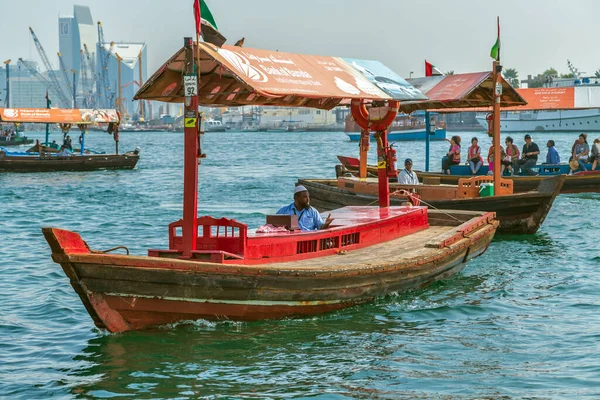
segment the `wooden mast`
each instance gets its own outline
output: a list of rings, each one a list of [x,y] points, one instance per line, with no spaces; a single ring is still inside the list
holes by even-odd
[[[493,135],[494,157],[494,169],[493,173],[494,181],[494,195],[496,196],[500,194],[501,180],[501,155],[500,148],[501,144],[500,139],[500,104],[502,91],[501,76],[502,67],[498,61],[493,61],[493,77],[494,85],[493,92],[494,90],[493,103]]]
[[[198,87],[196,67],[192,37],[184,37],[185,59],[184,89],[185,93],[184,126],[184,188],[183,211],[182,242],[183,257],[189,258],[196,249],[197,225],[198,191],[198,151],[199,147],[198,138]]]

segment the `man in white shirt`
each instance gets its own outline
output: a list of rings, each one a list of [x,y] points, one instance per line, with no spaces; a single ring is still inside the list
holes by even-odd
[[[398,184],[416,185],[420,184],[417,177],[416,173],[412,169],[412,161],[409,157],[405,161],[405,168],[399,173],[398,178]]]

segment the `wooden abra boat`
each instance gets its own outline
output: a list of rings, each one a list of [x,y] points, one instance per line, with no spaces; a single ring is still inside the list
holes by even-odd
[[[203,217],[198,219],[198,225],[205,236],[197,237],[198,250],[187,260],[177,258],[182,251],[164,250],[149,250],[150,257],[108,254],[91,250],[77,233],[54,228],[44,228],[43,232],[52,250],[52,259],[60,264],[98,328],[119,332],[187,320],[202,319],[256,320],[311,315],[353,306],[387,294],[425,285],[450,276],[462,269],[467,261],[483,253],[492,239],[498,223],[490,213],[456,211],[451,213],[459,222],[444,213],[428,210],[424,207],[391,207],[384,211],[376,207],[346,207],[332,212],[336,226],[325,231],[271,234],[249,234],[245,225],[232,220]],[[173,234],[182,221],[170,225],[170,244],[182,240]]]
[[[560,193],[571,193],[600,192],[600,170],[595,171],[583,171],[577,172],[572,175],[564,175],[566,179]],[[552,176],[557,176],[559,172],[550,173],[546,170],[558,169],[554,166],[538,165],[536,170],[540,171],[540,175],[536,176],[526,176],[522,175],[514,176],[503,176],[504,179],[513,181],[515,194],[534,190],[545,179]],[[468,178],[471,175],[461,174],[453,174],[449,175],[438,172],[432,172],[416,171],[419,180],[424,182],[456,185],[460,179]],[[456,167],[451,167],[451,172]],[[566,168],[568,173],[568,164]],[[589,164],[588,168],[592,167]]]
[[[139,159],[139,155],[134,152],[130,152],[122,154],[91,154],[79,155],[75,154],[68,156],[44,155],[18,155],[14,156],[9,153],[0,151],[0,172],[43,172],[66,171],[85,171],[109,169],[134,169]]]
[[[393,205],[400,205],[408,200],[406,195],[398,193],[402,189],[419,195],[425,205],[429,205],[436,209],[469,211],[473,210],[494,212],[499,222],[498,233],[527,234],[536,233],[543,222],[562,186],[566,176],[561,175],[544,179],[534,191],[516,194],[504,194],[488,197],[479,197],[479,188],[482,183],[492,182],[492,177],[475,177],[463,180],[457,185],[402,185],[395,183],[390,184],[391,195],[390,200]],[[312,205],[320,210],[331,210],[346,206],[369,205],[377,202],[377,182],[371,178],[360,180],[353,178],[323,179],[302,179],[297,182],[309,190]],[[512,185],[512,181],[507,181],[506,185]]]
[[[561,188],[560,193],[571,193],[600,192],[600,170],[592,171],[582,171],[576,172],[572,175],[567,175],[569,169],[568,165],[555,166],[547,165],[538,165],[534,168],[541,174],[537,176],[511,176],[505,175],[501,179],[513,181],[513,185],[514,193],[522,193],[536,190],[543,181],[549,178],[562,175],[566,177]],[[460,180],[469,179],[474,177],[468,173],[470,167],[461,165],[462,166],[451,166],[450,169],[453,174],[449,175],[438,172],[415,171],[420,181],[426,184],[439,185],[458,185]],[[342,176],[348,172],[358,177],[359,171],[359,159],[354,157],[338,156],[341,165],[336,166],[336,176]],[[367,168],[368,176],[377,176],[377,166],[369,165]],[[480,170],[481,174],[485,175],[488,171],[488,166],[483,166]],[[591,163],[586,167],[591,169]]]
[[[259,234],[250,232],[245,224],[224,218],[198,217],[198,165],[203,156],[197,104],[228,106],[244,104],[282,106],[294,105],[330,109],[343,102],[352,101],[352,113],[378,132],[378,151],[392,153],[386,139],[386,130],[397,114],[400,100],[427,99],[381,63],[354,59],[349,63],[340,58],[303,55],[230,46],[216,47],[208,43],[194,43],[187,37],[182,49],[169,59],[136,94],[135,98],[185,102],[183,219],[169,225],[169,248],[164,250],[148,250],[148,256],[113,255],[91,250],[77,233],[55,228],[44,228],[43,232],[52,250],[53,259],[60,264],[98,327],[116,332],[199,318],[214,319],[250,320],[310,315],[343,308],[408,288],[421,286],[456,273],[472,258],[484,253],[498,226],[493,213],[453,211],[453,217],[421,207],[390,207],[388,180],[381,173],[379,207],[347,207],[333,211],[334,223],[326,229],[302,232],[292,230],[295,215],[277,217],[288,221],[284,232]],[[385,92],[389,84],[377,86],[379,81],[369,79],[372,70],[396,81],[395,91]],[[293,73],[294,80],[281,80],[282,72],[272,65],[274,61],[285,64],[286,75]],[[365,101],[372,101],[376,104],[366,111]],[[195,55],[203,62],[196,69]],[[369,71],[354,66],[369,65]]]
[[[120,114],[115,110],[59,109],[34,109],[24,108],[16,109],[0,108],[0,121],[18,123],[25,122],[34,123],[59,124],[64,136],[68,133],[72,126],[77,125],[81,133],[81,139],[79,152],[60,156],[56,155],[56,150],[38,143],[26,152],[15,152],[0,148],[0,172],[41,172],[64,171],[85,171],[107,169],[134,169],[139,159],[139,149],[122,154],[118,154]],[[85,149],[85,137],[88,126],[93,123],[103,123],[107,124],[115,142],[115,154],[89,154]],[[46,140],[46,146],[48,141],[48,130]],[[37,152],[28,152],[32,150]]]

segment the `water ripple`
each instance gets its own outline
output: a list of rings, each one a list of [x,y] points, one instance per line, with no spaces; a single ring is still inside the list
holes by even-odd
[[[472,261],[460,275],[426,288],[387,296],[372,303],[313,318],[248,323],[189,321],[146,331],[113,335],[97,330],[60,267],[52,259],[39,227],[54,226],[78,230],[93,248],[103,249],[124,243],[135,254],[145,254],[148,248],[166,246],[168,224],[181,218],[182,186],[182,134],[122,134],[121,148],[128,149],[142,144],[142,158],[137,170],[34,174],[0,174],[0,204],[4,204],[1,228],[0,273],[0,398],[256,398],[265,399],[298,398],[348,399],[353,398],[425,399],[520,398],[600,398],[600,363],[597,355],[600,327],[600,254],[594,233],[600,230],[598,194],[560,195],[539,234],[497,237],[485,255]],[[209,156],[200,169],[199,213],[228,216],[255,227],[281,205],[291,202],[293,184],[298,177],[333,177],[337,154],[356,154],[356,146],[339,133],[208,134],[205,143]],[[417,167],[423,166],[423,143],[402,143],[398,158],[412,157]],[[85,142],[101,150],[112,150],[105,135],[91,135]],[[570,148],[571,136],[556,135],[557,145]],[[441,154],[447,145],[432,142],[433,153]],[[483,147],[489,144],[487,136],[477,134]],[[310,159],[314,153],[320,155],[318,164]]]

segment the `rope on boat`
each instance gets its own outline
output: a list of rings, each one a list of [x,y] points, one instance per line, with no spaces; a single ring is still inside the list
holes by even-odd
[[[130,253],[129,250],[126,246],[120,245],[122,246],[118,246],[105,250],[92,250],[92,253],[101,254],[105,254],[119,249],[123,249],[125,250],[127,255],[131,254]]]
[[[453,219],[462,224],[464,222],[463,221],[444,211],[437,208],[437,207],[433,206],[422,199],[419,199],[420,201],[430,208],[434,209],[447,216]],[[390,196],[394,194],[405,195],[410,193],[405,190],[406,189],[400,189],[390,193]],[[370,206],[379,201],[380,200],[376,200],[366,205]]]

